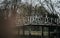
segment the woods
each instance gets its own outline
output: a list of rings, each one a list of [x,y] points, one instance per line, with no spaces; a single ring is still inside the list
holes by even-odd
[[[8,37],[13,38],[16,37],[17,33],[15,29],[16,29],[16,27],[18,27],[18,26],[24,26],[25,22],[27,22],[27,20],[30,16],[37,16],[38,17],[38,16],[46,17],[47,14],[47,17],[49,17],[49,19],[52,18],[54,19],[53,22],[55,24],[57,23],[55,22],[55,17],[56,19],[60,19],[58,15],[60,14],[56,11],[56,9],[54,8],[54,3],[52,2],[52,0],[45,0],[42,2],[42,0],[37,0],[39,2],[39,4],[33,5],[35,1],[34,0],[30,0],[29,2],[27,0],[25,0],[26,2],[24,3],[22,2],[22,0],[5,0],[0,3],[1,6],[0,6],[0,29],[1,31],[0,31],[0,36],[5,38],[5,37],[8,38]],[[43,5],[46,5],[46,6]],[[34,17],[33,20],[34,20]],[[31,2],[29,3],[29,2]],[[46,3],[44,4],[44,3]],[[48,6],[46,7],[46,6]],[[47,9],[47,8],[49,8]],[[28,17],[28,18],[27,17]],[[18,29],[17,29],[18,30]]]

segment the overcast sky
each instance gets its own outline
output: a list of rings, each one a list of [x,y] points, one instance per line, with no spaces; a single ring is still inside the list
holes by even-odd
[[[52,0],[53,3],[55,3],[56,5],[55,5],[56,7],[55,8],[57,12],[59,12],[60,15],[60,8],[57,8],[57,6],[60,6],[60,3],[58,4],[57,0]],[[32,1],[33,6],[40,3],[37,0],[34,0]],[[25,3],[26,1],[29,2],[29,5],[31,3],[31,0],[22,0],[23,3]],[[0,0],[0,4],[3,0]],[[48,7],[45,5],[45,7]],[[44,0],[42,0],[43,2]],[[60,0],[58,0],[59,2]],[[57,4],[56,3],[57,3]],[[58,14],[58,13],[57,13]]]
[[[56,14],[60,14],[60,8],[57,7],[58,5],[60,7],[60,3],[57,2],[60,1],[60,0],[51,0],[53,4],[54,2],[55,6],[54,7],[57,12]],[[33,5],[33,6],[40,3],[38,2],[40,1],[35,0],[32,0]],[[24,2],[28,1],[30,3],[29,1],[32,1],[30,0],[22,0],[22,2]],[[46,9],[48,9],[46,5],[45,4]],[[43,2],[44,0],[41,1]]]
[[[4,0],[0,0],[0,4],[2,1]]]

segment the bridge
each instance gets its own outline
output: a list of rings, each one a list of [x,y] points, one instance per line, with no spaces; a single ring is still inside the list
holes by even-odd
[[[59,26],[60,20],[60,19],[56,18],[55,19],[47,17],[35,16],[27,16],[26,18],[28,19],[22,19],[25,20],[24,23],[24,25],[54,25],[58,24]]]
[[[21,26],[19,27],[18,25],[18,36],[22,38],[22,37],[25,38],[58,38],[60,33],[60,29],[59,31],[60,27],[60,24],[59,26],[60,20],[59,22],[60,19],[55,18],[55,19],[47,17],[35,16],[26,16],[24,20],[23,18],[24,22],[23,26]]]

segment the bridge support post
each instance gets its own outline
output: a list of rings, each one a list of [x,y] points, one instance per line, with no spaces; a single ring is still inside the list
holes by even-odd
[[[48,28],[48,37],[50,38],[50,25]]]
[[[42,25],[42,38],[44,38],[43,33],[43,29],[44,27]]]

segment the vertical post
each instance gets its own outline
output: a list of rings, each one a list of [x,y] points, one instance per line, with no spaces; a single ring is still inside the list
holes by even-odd
[[[18,25],[18,38],[19,38],[20,33],[20,29]]]
[[[57,27],[58,23],[56,23],[56,34],[56,38],[58,38],[58,29],[57,31],[58,25]],[[57,18],[56,22],[59,20]]]
[[[43,29],[44,27],[42,25],[42,38],[43,38]]]
[[[29,38],[31,38],[31,25],[29,28]]]
[[[24,38],[24,25],[23,27],[23,38]]]
[[[48,28],[48,35],[49,33],[48,37],[50,38],[50,25]]]

